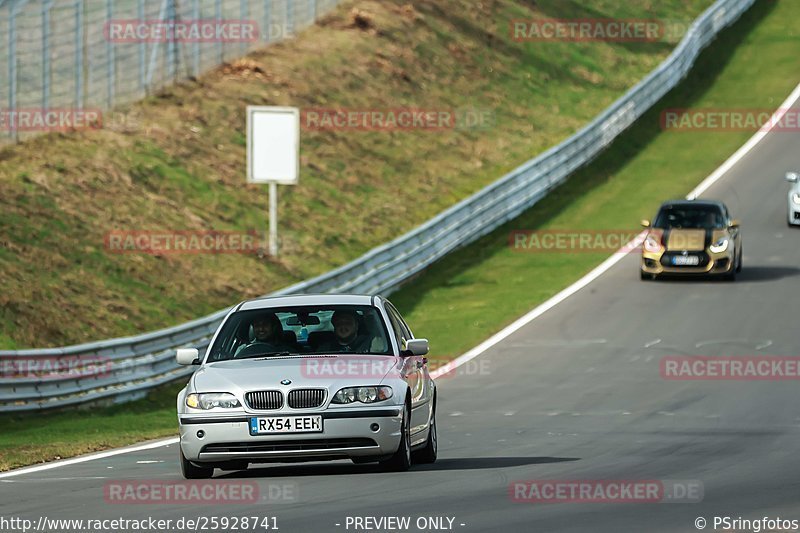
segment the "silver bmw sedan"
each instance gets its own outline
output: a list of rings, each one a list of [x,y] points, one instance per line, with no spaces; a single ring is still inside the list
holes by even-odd
[[[178,364],[198,366],[186,387],[178,393],[177,408],[180,433],[180,463],[184,478],[211,478],[215,470],[242,470],[255,463],[349,459],[356,463],[377,462],[388,470],[407,470],[413,462],[432,463],[437,458],[436,407],[436,387],[427,366],[428,340],[415,338],[409,327],[391,302],[379,296],[353,295],[299,295],[248,300],[234,307],[224,319],[202,357],[197,349],[178,349],[176,357]]]

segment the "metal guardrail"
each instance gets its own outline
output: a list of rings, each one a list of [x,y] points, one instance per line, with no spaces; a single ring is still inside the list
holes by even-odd
[[[751,7],[755,0],[719,0],[692,24],[687,34],[668,58],[644,79],[581,130],[563,142],[519,167],[477,193],[453,206],[419,227],[393,241],[378,247],[356,260],[330,272],[272,293],[278,295],[317,292],[387,293],[399,286],[402,282],[457,248],[476,240],[529,208],[578,168],[586,164],[604,150],[615,138],[684,78],[699,54],[718,34]],[[148,389],[190,375],[194,369],[177,366],[173,359],[174,349],[180,347],[204,347],[229,309],[205,317],[177,326],[142,335],[61,348],[11,351],[0,351],[0,363],[10,358],[55,361],[76,358],[105,361],[105,371],[84,377],[57,377],[50,379],[0,379],[0,413],[51,408],[112,397],[119,402],[144,395]]]
[[[312,24],[336,5],[339,0],[0,0],[0,109],[10,113],[72,109],[77,110],[107,110],[139,99],[178,80],[198,76],[208,69],[270,43],[281,40]],[[113,39],[108,24],[112,22],[238,21],[252,23],[253,39],[248,40],[230,33],[208,38],[170,41],[158,37],[126,40]],[[18,127],[0,127],[0,145],[39,134]],[[123,113],[106,113],[102,125],[124,128],[136,119]]]

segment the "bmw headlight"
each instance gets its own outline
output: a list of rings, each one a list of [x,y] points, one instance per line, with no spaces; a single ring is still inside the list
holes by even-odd
[[[239,400],[233,394],[227,393],[191,393],[186,398],[186,405],[191,408],[197,409],[208,410],[215,408],[237,408],[241,407]]]
[[[797,205],[800,205],[800,193],[793,193],[792,198],[793,203]]]
[[[373,403],[383,401],[392,397],[393,393],[391,387],[385,386],[368,386],[366,387],[354,387],[344,388],[338,391],[331,402],[337,404],[349,404],[357,401],[363,403]]]
[[[728,247],[729,243],[729,239],[727,237],[723,237],[709,247],[710,251],[714,253],[720,253],[726,251]]]

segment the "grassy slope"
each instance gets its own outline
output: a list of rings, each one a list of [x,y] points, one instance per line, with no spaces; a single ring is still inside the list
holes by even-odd
[[[514,43],[508,37],[508,20],[523,17],[654,17],[686,21],[696,16],[711,0],[622,0],[516,2],[512,0],[429,0],[408,8],[401,2],[348,1],[321,24],[294,40],[272,47],[129,108],[125,127],[114,121],[103,131],[48,135],[0,152],[0,348],[44,347],[137,333],[179,323],[333,268],[415,226],[573,132],[627,89],[669,53],[672,43]],[[362,108],[477,108],[494,110],[496,122],[492,129],[433,132],[303,132],[301,186],[281,188],[280,206],[283,252],[279,260],[238,255],[149,256],[109,254],[102,243],[108,230],[168,230],[173,229],[264,230],[267,189],[244,184],[244,108],[248,104]],[[373,26],[363,30],[353,25],[350,10],[354,5],[370,14]]]

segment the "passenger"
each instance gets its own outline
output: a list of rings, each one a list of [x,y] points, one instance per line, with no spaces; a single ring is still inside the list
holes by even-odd
[[[338,310],[333,313],[331,322],[334,327],[334,338],[324,343],[316,349],[323,351],[342,352],[351,353],[367,353],[371,351],[372,337],[368,331],[360,331],[360,322],[356,312],[348,310]]]

